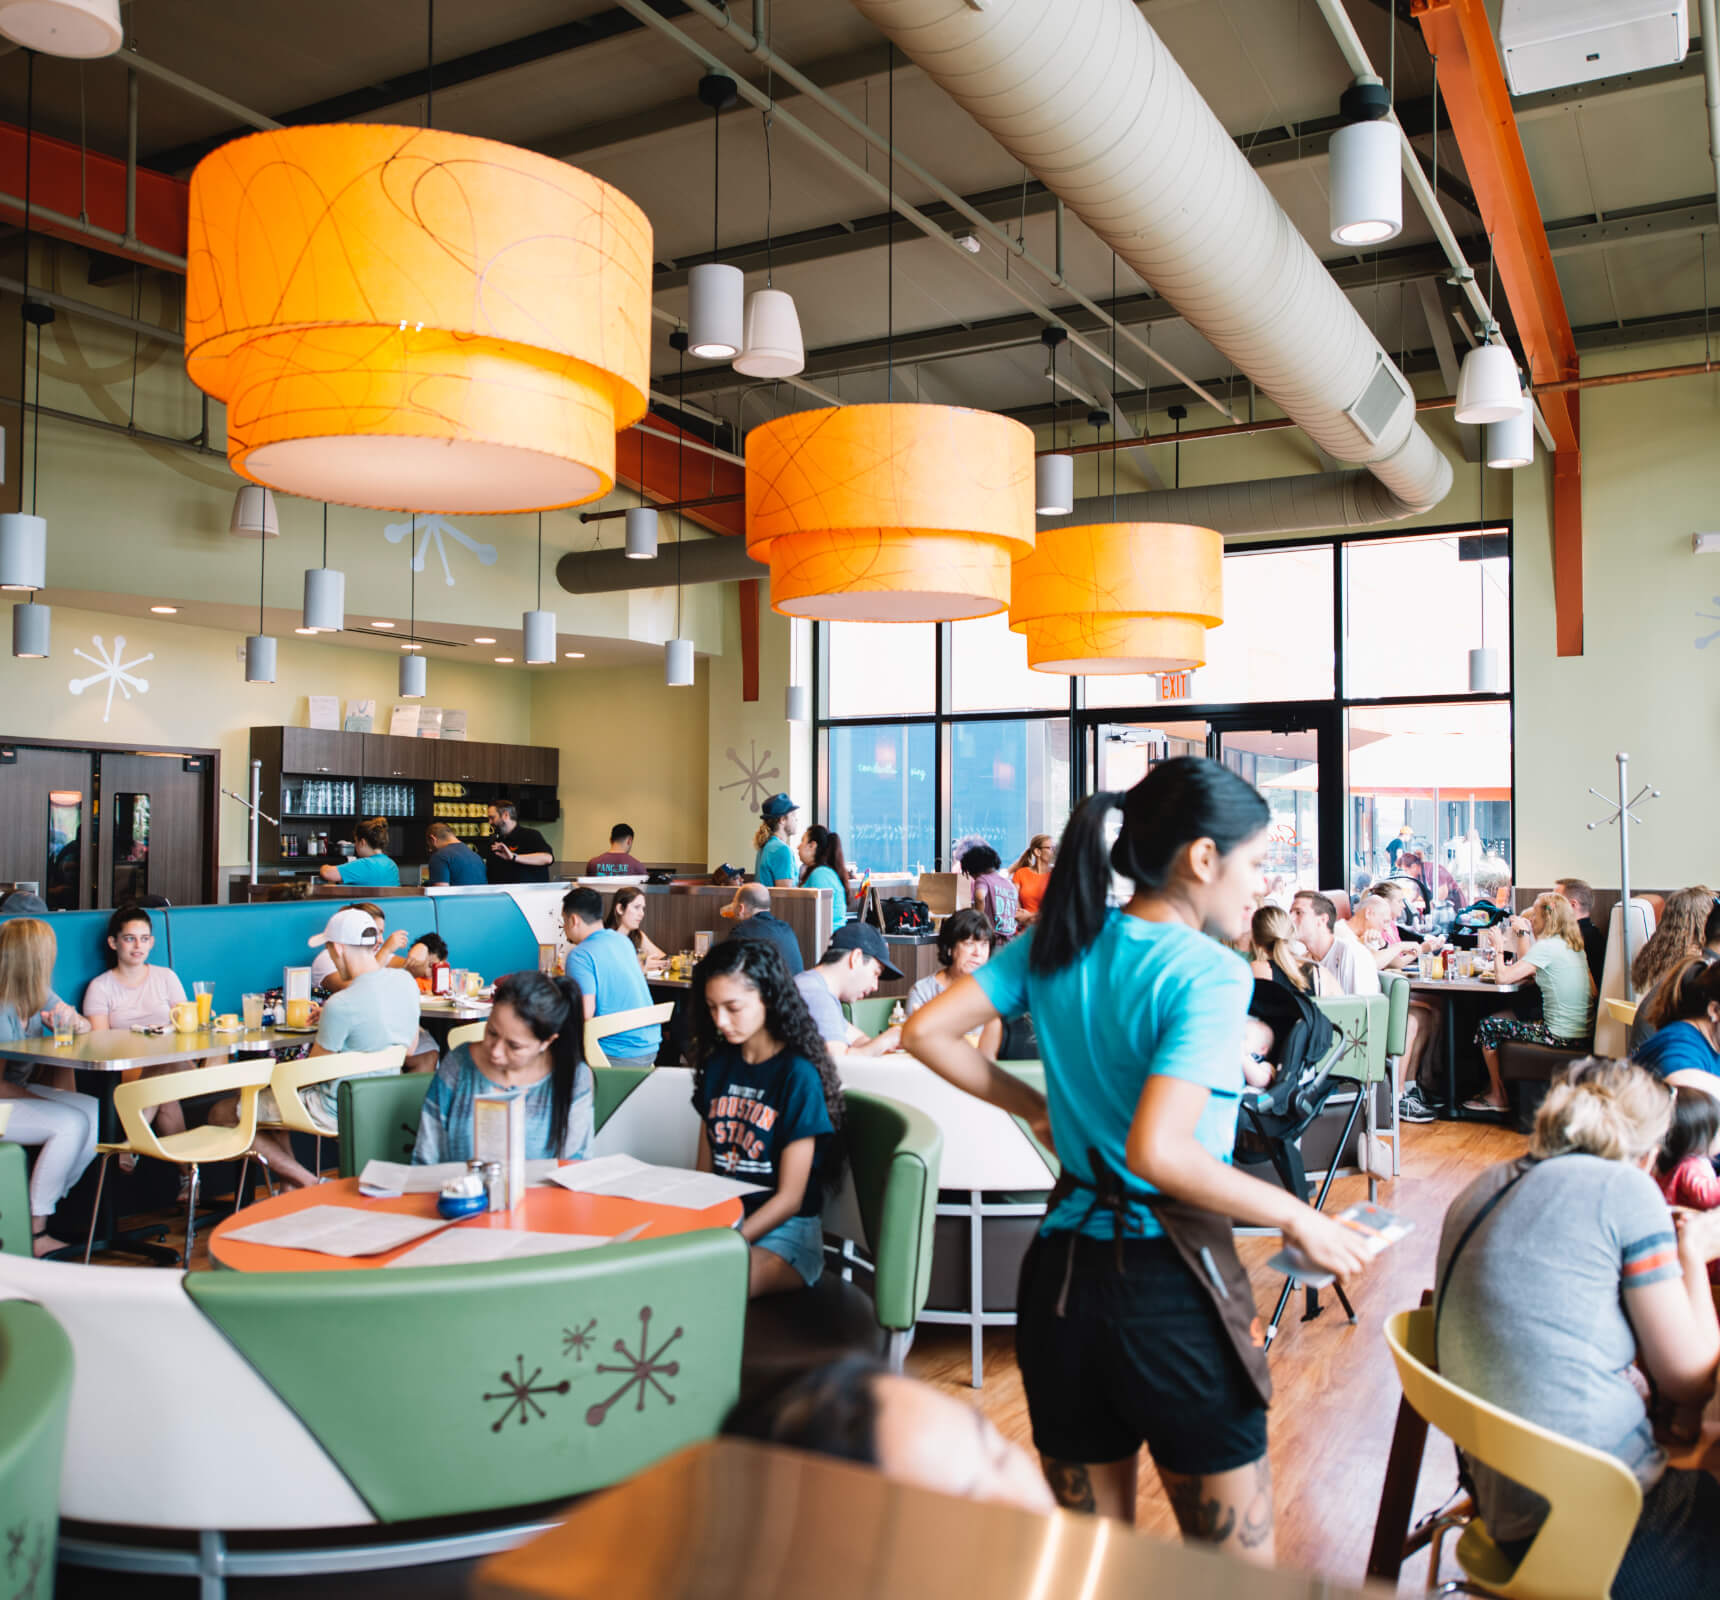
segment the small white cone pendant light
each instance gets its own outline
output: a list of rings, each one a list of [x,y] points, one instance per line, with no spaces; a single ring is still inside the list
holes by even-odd
[[[1395,238],[1402,229],[1401,171],[1401,142],[1398,127],[1389,116],[1390,94],[1377,77],[1359,77],[1339,100],[1344,124],[1332,133],[1329,143],[1330,195],[1330,236],[1335,243],[1353,246],[1374,246]]]
[[[399,662],[398,691],[402,699],[421,699],[425,697],[427,686],[427,662],[417,647],[415,623],[415,586],[417,561],[416,552],[416,512],[412,516],[411,534],[407,542],[409,561],[409,652],[402,655]]]
[[[785,712],[788,723],[805,724],[810,721],[810,695],[807,685],[791,684],[786,687],[785,700]]]
[[[1468,652],[1468,666],[1469,688],[1471,693],[1498,693],[1500,682],[1500,663],[1498,650],[1491,647],[1471,648]]]
[[[264,614],[267,540],[259,537],[259,622],[257,635],[247,637],[245,648],[245,678],[248,683],[272,683],[276,682],[277,640],[267,635]]]
[[[0,590],[34,590],[45,587],[45,557],[46,523],[44,518],[24,513],[0,513]]]
[[[50,654],[51,608],[32,601],[16,603],[13,608],[13,656],[19,658],[45,658]]]
[[[690,355],[703,360],[730,360],[741,350],[745,336],[745,304],[744,277],[739,268],[717,262],[720,215],[720,116],[739,99],[735,81],[723,73],[708,73],[699,80],[698,98],[713,111],[713,261],[693,267],[688,276],[688,326]]]
[[[542,664],[553,664],[556,659],[556,641],[557,625],[555,613],[542,609],[542,512],[538,516],[537,577],[538,608],[523,613],[522,624],[524,650],[523,659],[527,665]]]
[[[684,687],[693,686],[695,682],[695,667],[694,644],[692,640],[678,637],[666,642],[665,675],[666,687]]]
[[[1035,509],[1039,515],[1065,515],[1072,511],[1074,502],[1074,461],[1072,456],[1060,454],[1035,456]],[[1052,409],[1051,444],[1056,445],[1056,414],[1058,399],[1055,364],[1058,346],[1067,338],[1066,330],[1059,326],[1048,326],[1041,330],[1041,340],[1048,350]]]
[[[779,379],[798,375],[805,366],[804,345],[795,302],[788,293],[768,287],[754,292],[747,304],[743,347],[732,363],[735,370],[749,376]]]
[[[1526,399],[1521,410],[1514,416],[1485,425],[1485,458],[1487,467],[1506,470],[1521,468],[1532,463],[1534,455],[1534,417],[1532,405]]]
[[[425,697],[427,686],[427,662],[425,657],[416,651],[401,655],[399,662],[399,695],[405,699],[421,699]]]
[[[323,509],[323,541],[322,566],[308,569],[304,573],[303,627],[314,632],[339,632],[344,630],[344,572],[327,567],[328,508],[325,502]]]
[[[262,538],[277,538],[280,532],[275,502],[271,490],[261,485],[246,484],[237,491],[229,525],[230,534],[241,537]]]
[[[83,60],[111,56],[120,49],[124,37],[118,0],[0,0],[0,34],[26,49],[64,58]]]
[[[628,559],[639,560],[655,559],[658,552],[658,512],[654,507],[642,506],[627,509],[625,516],[625,554]]]
[[[1460,423],[1497,423],[1517,416],[1524,408],[1515,360],[1505,345],[1486,342],[1470,350],[1463,358],[1453,418]]]
[[[694,642],[680,636],[682,616],[681,549],[685,536],[683,514],[677,510],[676,572],[676,635],[665,643],[665,684],[670,687],[687,687],[695,685]],[[684,410],[684,358],[688,349],[689,335],[677,329],[671,336],[671,343],[678,353],[678,397]],[[677,504],[684,499],[684,439],[677,441]]]

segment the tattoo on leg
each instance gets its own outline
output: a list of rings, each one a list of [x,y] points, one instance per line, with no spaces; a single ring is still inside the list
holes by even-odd
[[[1254,1485],[1237,1536],[1239,1544],[1245,1548],[1258,1548],[1272,1538],[1274,1529],[1274,1508],[1271,1470],[1268,1456],[1263,1455],[1254,1465]]]
[[[1096,1501],[1089,1472],[1086,1464],[1057,1461],[1047,1458],[1043,1462],[1043,1470],[1057,1502],[1063,1508],[1090,1513],[1096,1513]]]
[[[1187,1539],[1221,1545],[1230,1538],[1236,1526],[1236,1508],[1204,1493],[1204,1479],[1198,1476],[1186,1476],[1165,1472],[1161,1469],[1160,1475],[1181,1531]]]

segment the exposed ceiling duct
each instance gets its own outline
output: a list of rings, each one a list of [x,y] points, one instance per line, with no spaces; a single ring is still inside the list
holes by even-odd
[[[1452,466],[1418,423],[1409,385],[1131,0],[987,0],[852,0],[853,4],[1308,434],[1333,459],[1363,466],[1378,484],[1349,484],[1345,474],[1319,475],[1308,492],[1286,492],[1293,480],[1182,491],[1178,517],[1238,534],[1343,525],[1346,502],[1379,521],[1415,515],[1440,503],[1452,485]],[[1324,502],[1335,512],[1315,522],[1270,520],[1278,514],[1301,518]]]

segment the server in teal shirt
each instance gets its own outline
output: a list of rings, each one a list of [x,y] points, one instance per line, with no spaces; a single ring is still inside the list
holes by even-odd
[[[839,835],[818,824],[806,828],[797,852],[802,865],[801,886],[832,890],[832,931],[842,927],[848,919],[848,870]]]
[[[596,889],[576,887],[565,896],[562,905],[564,930],[571,947],[565,961],[565,973],[583,995],[585,1019],[647,1008],[653,1003],[635,948],[625,934],[603,927],[604,903]],[[608,1035],[602,1042],[603,1053],[613,1065],[654,1066],[661,1043],[661,1026],[655,1023]]]
[[[386,818],[376,817],[360,823],[354,833],[354,857],[339,865],[324,865],[319,872],[324,881],[355,886],[376,886],[399,887],[400,879],[398,865],[387,853],[389,842],[389,825]]]
[[[1242,1079],[1242,1041],[1252,982],[1245,962],[1217,941],[1241,939],[1263,890],[1269,807],[1251,786],[1216,762],[1187,756],[1158,764],[1128,795],[1096,794],[1070,819],[1035,927],[908,1018],[903,1047],[953,1084],[1024,1118],[1058,1150],[1067,1191],[1050,1210],[1021,1270],[1016,1343],[1037,1449],[1061,1505],[1132,1520],[1140,1447],[1147,1446],[1186,1536],[1270,1564],[1275,1546],[1260,1354],[1245,1355],[1225,1316],[1253,1305],[1223,1219],[1276,1227],[1313,1262],[1340,1275],[1359,1271],[1367,1260],[1351,1231],[1278,1187],[1237,1172],[1230,1164]],[[1033,1013],[1048,1085],[1044,1099],[989,1061],[963,1037],[994,1020]],[[1189,1266],[1148,1202],[1162,1196],[1206,1215],[1173,1218],[1180,1240],[1205,1239]],[[1121,910],[1107,904],[1114,869],[1135,887]],[[1107,816],[1118,807],[1124,815],[1114,848],[1105,846]]]
[[[766,800],[761,808],[761,823],[755,834],[755,879],[767,887],[796,885],[800,876],[795,853],[787,841],[793,832],[799,808],[787,794],[779,793]]]

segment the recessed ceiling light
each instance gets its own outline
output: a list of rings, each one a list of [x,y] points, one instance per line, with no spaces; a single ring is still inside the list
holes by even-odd
[[[163,615],[168,615],[177,614],[179,609],[177,606],[165,605],[156,605],[149,607],[152,613]]]
[[[372,627],[385,630],[392,630],[396,625],[394,622],[385,620],[377,620],[372,622]]]
[[[297,627],[294,632],[300,635],[314,635],[319,631],[313,628]]]
[[[491,636],[475,636],[474,643],[482,645],[493,644],[497,642],[495,637]]]
[[[513,664],[515,658],[508,656],[498,656],[494,658],[496,663],[501,664]]]
[[[565,657],[569,659],[585,659],[585,652],[570,651],[565,653]]]
[[[399,647],[403,652],[408,652],[421,650],[422,646],[415,642],[402,642]]]

